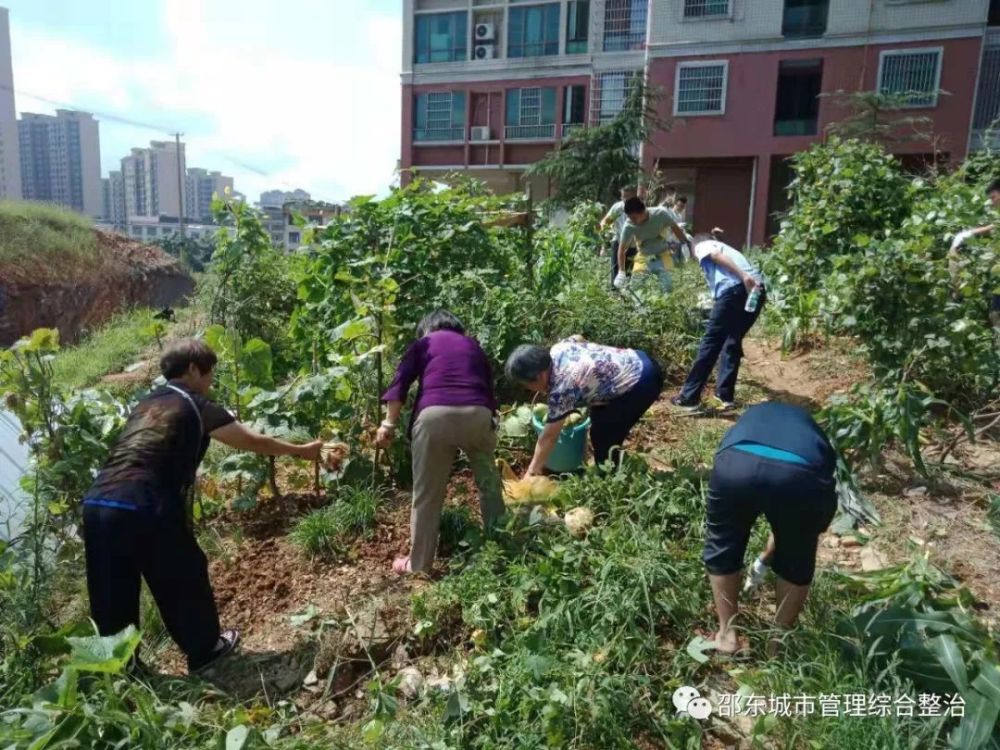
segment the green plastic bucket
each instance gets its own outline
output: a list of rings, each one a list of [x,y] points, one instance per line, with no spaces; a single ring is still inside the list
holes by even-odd
[[[591,421],[589,416],[578,424],[571,428],[562,430],[557,443],[546,463],[546,468],[556,473],[566,473],[575,471],[581,467],[585,457],[587,437]],[[536,433],[540,434],[545,426],[533,413],[532,423]]]

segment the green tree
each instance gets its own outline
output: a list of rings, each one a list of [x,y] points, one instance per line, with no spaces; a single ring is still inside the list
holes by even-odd
[[[933,120],[926,116],[911,114],[911,110],[904,109],[915,92],[893,93],[889,94],[872,91],[849,92],[841,90],[820,95],[829,100],[836,106],[845,110],[847,115],[828,125],[826,131],[829,135],[847,139],[855,139],[874,142],[889,146],[915,142],[933,142]]]
[[[587,201],[596,201],[606,204],[616,200],[618,190],[626,184],[635,183],[640,171],[639,148],[656,130],[664,129],[667,125],[657,116],[654,97],[638,73],[630,86],[627,99],[622,111],[610,123],[574,130],[562,145],[527,170],[527,175],[543,175],[555,181],[556,191],[551,201],[557,206],[568,207]]]

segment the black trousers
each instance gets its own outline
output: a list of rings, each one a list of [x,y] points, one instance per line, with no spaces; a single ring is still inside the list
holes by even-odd
[[[748,291],[742,284],[727,290],[715,301],[706,331],[702,338],[696,359],[681,390],[681,398],[687,402],[699,401],[703,389],[717,362],[719,362],[719,371],[716,383],[716,394],[722,401],[731,402],[735,400],[735,388],[743,352],[742,341],[759,316],[766,302],[766,292],[762,294],[757,309],[752,313],[745,312]]]
[[[661,367],[642,352],[643,364],[643,371],[639,381],[631,390],[605,404],[591,408],[591,441],[596,465],[600,468],[609,457],[613,448],[622,446],[631,431],[650,407],[659,397],[663,389],[664,377]],[[616,466],[620,464],[621,456],[620,451],[615,457],[614,462]]]
[[[765,516],[775,537],[775,554],[771,566],[775,573],[792,584],[809,585],[813,579],[819,536],[829,525],[838,507],[833,472],[825,472],[806,466],[760,456],[729,447],[717,454],[711,476],[707,501],[707,524],[703,559],[709,572],[715,575],[727,575],[741,571],[753,525],[761,513]]]
[[[84,505],[83,530],[91,614],[101,635],[114,635],[130,625],[140,626],[140,579],[145,579],[170,635],[187,657],[189,669],[194,670],[208,662],[220,636],[220,624],[208,573],[207,559],[182,517],[166,519],[148,512]]]

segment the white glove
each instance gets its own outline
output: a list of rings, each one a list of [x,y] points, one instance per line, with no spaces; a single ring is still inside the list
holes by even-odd
[[[951,250],[957,250],[968,240],[975,236],[974,230],[964,230],[957,233],[954,238],[951,246]]]
[[[626,287],[628,279],[624,271],[619,271],[614,280],[613,285],[616,289],[620,290]]]

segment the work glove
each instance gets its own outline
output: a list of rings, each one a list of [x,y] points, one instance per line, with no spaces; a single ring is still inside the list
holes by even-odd
[[[965,242],[975,236],[974,230],[964,230],[957,233],[954,238],[951,247],[952,251],[958,250]]]
[[[628,279],[624,271],[619,271],[615,278],[613,282],[615,289],[621,290],[627,287]]]

